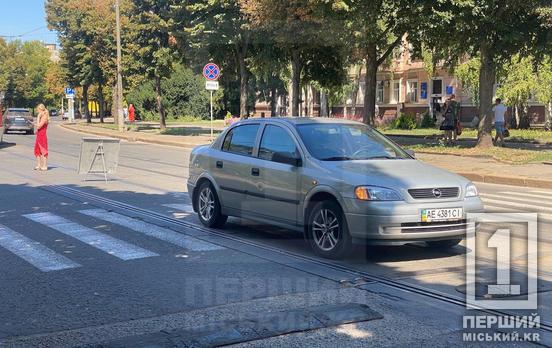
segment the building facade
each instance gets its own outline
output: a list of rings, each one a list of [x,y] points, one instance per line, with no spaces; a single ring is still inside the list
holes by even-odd
[[[441,65],[436,67],[432,78],[429,74],[422,59],[412,55],[412,47],[405,41],[397,49],[390,63],[380,68],[377,74],[377,88],[376,95],[377,113],[379,118],[388,117],[394,117],[400,113],[419,115],[429,111],[431,107],[437,103],[441,105],[453,94],[461,104],[461,122],[470,123],[475,116],[479,116],[479,111],[470,94],[462,89],[460,81]],[[360,119],[363,111],[364,83],[364,74],[361,74],[354,115],[352,114],[353,102],[350,97],[340,106],[333,108],[332,114],[337,117],[343,117],[353,119]],[[532,118],[532,124],[543,124],[545,119],[545,105],[530,101],[529,114]],[[350,78],[354,78],[354,72]]]

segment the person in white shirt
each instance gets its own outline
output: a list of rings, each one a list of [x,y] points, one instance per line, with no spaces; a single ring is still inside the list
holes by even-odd
[[[503,146],[504,144],[505,118],[505,115],[507,110],[506,106],[502,104],[502,100],[498,97],[495,104],[493,108],[495,125],[496,134],[494,140],[497,145]],[[497,142],[500,137],[500,143]]]

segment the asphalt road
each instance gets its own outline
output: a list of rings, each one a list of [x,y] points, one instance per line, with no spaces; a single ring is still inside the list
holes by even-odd
[[[133,143],[122,143],[119,171],[108,184],[100,177],[79,177],[76,173],[81,134],[61,129],[54,124],[49,131],[51,171],[34,173],[33,136],[7,134],[0,151],[0,346],[72,346],[173,329],[201,326],[209,322],[286,309],[304,308],[311,304],[333,304],[341,302],[365,302],[383,314],[384,319],[350,326],[305,331],[247,343],[260,346],[306,344],[329,346],[337,341],[352,345],[376,344],[382,346],[413,342],[428,344],[459,344],[460,336],[452,334],[461,328],[463,309],[385,288],[343,270],[383,277],[462,299],[465,282],[465,254],[472,252],[463,244],[450,251],[434,251],[419,245],[399,247],[357,247],[348,259],[335,263],[340,269],[310,262],[316,260],[300,236],[292,232],[239,219],[230,219],[223,236],[193,228],[199,225],[186,192],[188,152],[179,148]],[[488,212],[527,212],[539,214],[539,313],[543,322],[552,322],[551,302],[552,278],[552,191],[499,185],[478,184]],[[524,230],[512,225],[512,279],[523,279],[527,272]],[[496,272],[494,249],[490,249],[477,254],[480,280],[491,279]],[[179,226],[139,215],[142,210],[185,223]],[[478,236],[478,244],[484,245],[494,230],[488,225]],[[302,260],[292,255],[306,255],[310,260]],[[355,334],[355,330],[371,334]]]

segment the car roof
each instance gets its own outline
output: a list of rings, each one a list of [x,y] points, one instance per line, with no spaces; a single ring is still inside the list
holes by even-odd
[[[274,123],[287,123],[293,126],[301,125],[306,124],[357,124],[355,125],[362,124],[361,122],[345,119],[340,118],[318,117],[271,117],[267,118],[251,118],[241,121],[235,124],[242,124],[255,122]]]
[[[10,112],[8,111],[17,112],[29,112],[29,109],[23,108],[8,108],[7,111]]]

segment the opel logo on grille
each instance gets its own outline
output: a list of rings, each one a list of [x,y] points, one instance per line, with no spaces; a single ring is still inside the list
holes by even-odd
[[[441,190],[436,188],[437,189],[433,189],[432,194],[433,192],[434,197],[439,198],[442,196],[442,192]]]

